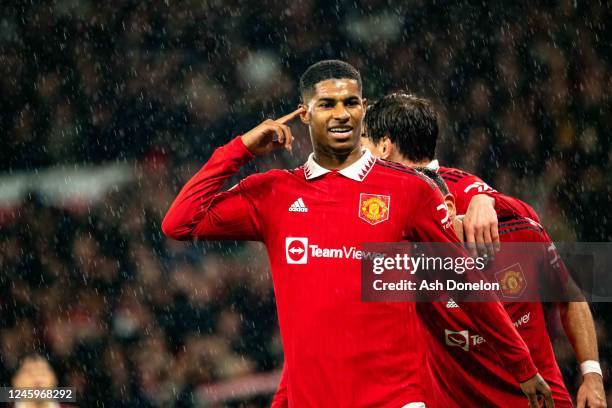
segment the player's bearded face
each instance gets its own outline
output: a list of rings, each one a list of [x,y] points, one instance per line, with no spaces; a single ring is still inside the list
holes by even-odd
[[[305,101],[306,113],[302,119],[309,125],[311,138],[315,149],[323,150],[333,153],[349,153],[359,146],[364,112],[364,101],[357,81],[348,79],[331,79],[316,83],[315,92]]]

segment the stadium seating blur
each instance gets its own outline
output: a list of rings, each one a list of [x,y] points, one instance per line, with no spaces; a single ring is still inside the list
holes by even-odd
[[[415,0],[399,6],[386,1],[328,2],[312,0],[293,2],[259,1],[257,8],[242,0],[198,2],[56,0],[52,2],[9,1],[0,4],[0,125],[2,129],[0,159],[0,384],[9,384],[22,355],[36,350],[50,359],[62,386],[74,386],[81,392],[80,406],[193,406],[207,399],[234,405],[217,386],[224,383],[235,393],[249,383],[241,406],[264,406],[276,380],[268,375],[283,364],[273,294],[264,248],[254,243],[182,244],[165,239],[160,230],[161,218],[181,185],[203,164],[213,149],[268,117],[280,116],[298,104],[297,81],[306,66],[323,58],[343,58],[362,70],[365,96],[371,100],[394,90],[406,90],[432,98],[441,111],[444,136],[438,149],[441,161],[476,173],[497,188],[532,203],[555,241],[611,241],[612,229],[608,213],[612,172],[611,59],[610,7],[598,2],[542,1],[527,5],[493,2],[484,7],[451,0],[437,4]],[[79,194],[51,197],[41,181],[23,184],[9,196],[5,187],[18,178],[75,168],[78,174],[119,165],[122,177],[85,201]],[[298,137],[296,152],[259,160],[244,172],[299,165],[309,153],[310,141],[300,123],[293,126]],[[611,321],[610,307],[594,304],[604,371],[609,370]],[[577,374],[572,352],[563,336],[556,338],[556,351],[570,391],[576,391]],[[70,179],[57,175],[54,182],[68,184]]]

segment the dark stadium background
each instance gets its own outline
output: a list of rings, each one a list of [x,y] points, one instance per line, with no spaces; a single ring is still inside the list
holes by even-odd
[[[282,357],[266,257],[259,245],[239,243],[181,244],[163,238],[159,222],[181,184],[206,161],[213,149],[260,122],[296,108],[298,77],[308,65],[322,58],[342,58],[361,69],[366,97],[373,99],[400,88],[433,98],[442,113],[444,136],[438,150],[440,160],[476,173],[502,191],[523,198],[535,207],[555,241],[611,241],[612,229],[609,219],[612,154],[611,136],[612,42],[609,4],[598,1],[465,2],[416,0],[398,3],[389,1],[180,1],[6,0],[0,6],[0,384],[8,385],[21,355],[35,350],[49,358],[63,385],[77,387],[80,406],[128,407],[139,406],[185,407],[236,392],[247,395],[220,403],[232,406],[262,406],[268,401]],[[300,165],[310,150],[306,131],[297,124],[298,146],[294,157],[284,153],[255,163],[248,171]],[[594,303],[604,375],[609,379],[611,307]],[[562,335],[555,339],[557,357],[572,393],[579,378],[571,349]]]

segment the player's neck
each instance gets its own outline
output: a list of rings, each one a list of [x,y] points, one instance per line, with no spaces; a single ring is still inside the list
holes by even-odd
[[[348,167],[357,161],[362,157],[362,152],[361,148],[358,144],[355,149],[348,153],[337,153],[314,149],[314,160],[321,166],[329,170],[341,170]]]
[[[399,162],[404,165],[410,167],[426,167],[431,161],[432,160],[416,161],[412,161],[408,159],[402,158]]]

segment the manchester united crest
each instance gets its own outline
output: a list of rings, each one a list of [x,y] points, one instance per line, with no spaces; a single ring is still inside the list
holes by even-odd
[[[370,224],[373,225],[389,220],[390,200],[390,196],[360,193],[359,212],[359,218],[360,218]]]
[[[523,294],[526,288],[527,284],[524,274],[520,265],[517,263],[495,274],[496,279],[500,285],[503,296],[509,298],[518,298]]]

